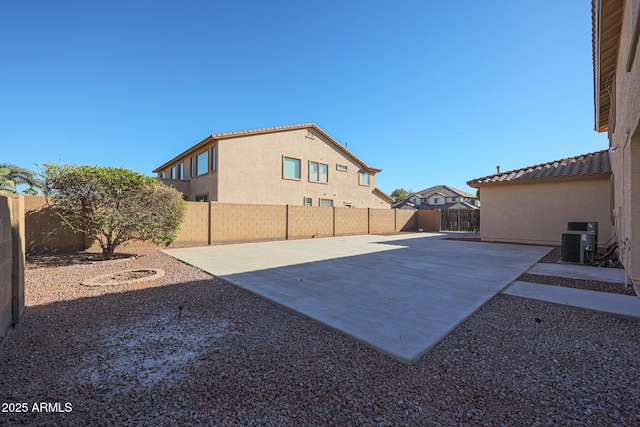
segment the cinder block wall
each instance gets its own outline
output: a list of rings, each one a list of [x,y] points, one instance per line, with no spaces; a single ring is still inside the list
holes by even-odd
[[[175,242],[177,246],[203,246],[209,244],[209,204],[205,203],[187,202],[187,206],[185,216],[185,220],[181,225],[178,235]]]
[[[249,241],[281,240],[286,238],[286,206],[270,205],[231,204],[215,202],[210,202],[211,207],[210,218],[211,229],[210,234],[210,244],[216,244]],[[187,202],[190,204],[199,202]]]
[[[0,196],[0,343],[7,334],[12,323],[12,267],[13,263],[12,254],[12,237],[11,214],[10,209],[11,201],[8,197]]]
[[[280,240],[295,238],[325,237],[337,235],[346,235],[384,233],[413,229],[418,226],[418,216],[416,212],[385,209],[315,207],[276,205],[238,204],[214,202],[187,202],[186,216],[173,246],[202,246],[210,244],[218,244],[257,241]],[[93,242],[87,241],[83,233],[74,233],[62,224],[61,220],[46,204],[44,196],[25,196],[26,222],[26,243],[28,252],[93,249],[98,251],[98,246]],[[134,247],[151,244],[144,242],[131,241],[121,248]],[[438,227],[421,227],[428,231],[439,231],[439,220]]]
[[[423,229],[424,232],[440,232],[440,210],[420,210],[416,212],[416,221],[418,229]]]
[[[90,246],[91,242],[88,242],[84,234],[79,232],[75,233],[69,228],[63,225],[59,216],[46,204],[46,200],[44,196],[24,196],[26,249],[30,253],[35,253],[47,251],[60,251],[83,250]]]
[[[7,334],[11,326],[18,324],[24,312],[24,277],[25,255],[24,200],[22,195],[0,196],[0,344]]]
[[[369,233],[373,234],[378,233],[387,233],[396,231],[395,220],[395,210],[381,209],[375,209],[371,208],[373,209],[369,209]]]
[[[333,220],[333,207],[328,207],[288,206],[288,238],[301,238],[324,237],[333,236],[334,229]]]
[[[368,234],[368,209],[364,208],[347,208],[335,207],[335,236],[343,235]]]
[[[396,231],[402,231],[413,230],[417,228],[417,218],[416,211],[410,210],[406,210],[394,209],[396,217]]]

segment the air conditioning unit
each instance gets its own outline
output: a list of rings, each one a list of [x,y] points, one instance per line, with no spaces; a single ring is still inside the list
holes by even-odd
[[[598,222],[594,221],[588,222],[568,222],[567,231],[586,231],[595,233],[595,244],[598,245]]]
[[[567,262],[585,264],[589,256],[593,259],[596,249],[596,233],[589,231],[571,231],[562,232],[562,261]]]

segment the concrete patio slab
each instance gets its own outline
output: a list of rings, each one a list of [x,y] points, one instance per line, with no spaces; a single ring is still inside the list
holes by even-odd
[[[640,321],[640,298],[636,296],[632,296],[564,287],[517,281],[502,293],[510,295],[566,305],[583,308],[596,311],[615,315]]]
[[[532,274],[579,279],[588,280],[592,280],[622,284],[625,284],[625,273],[624,269],[596,267],[581,265],[565,264],[538,263],[526,273]]]
[[[459,324],[546,254],[552,248],[528,246],[444,240],[447,234],[417,233],[389,236],[366,235],[164,250],[168,254],[345,333],[375,348],[406,362],[412,362],[437,343]]]

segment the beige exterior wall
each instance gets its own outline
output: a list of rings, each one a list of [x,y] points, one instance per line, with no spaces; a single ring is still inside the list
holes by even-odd
[[[186,220],[182,223],[177,237],[176,242],[183,246],[201,246],[209,244],[209,203],[201,203],[193,202],[187,204],[185,215]]]
[[[24,197],[19,195],[1,195],[0,200],[0,345],[8,332],[11,326],[18,324],[24,312],[24,282],[25,252]]]
[[[210,237],[211,244],[273,240],[282,240],[286,238],[287,225],[286,206],[268,205],[256,205],[226,204],[215,202],[211,202],[210,222],[211,226]],[[193,204],[188,201],[188,205]]]
[[[305,238],[326,237],[334,235],[334,211],[332,207],[315,207],[293,206],[288,206],[288,238]]]
[[[436,232],[440,231],[440,210],[420,210],[416,212],[416,216],[417,228],[421,229],[425,232]]]
[[[5,196],[0,196],[0,343],[7,334],[11,326],[12,312],[12,236],[11,213],[11,199]]]
[[[187,202],[186,217],[172,246],[177,247],[288,239],[391,232],[412,230],[417,227],[419,216],[432,216],[439,219],[438,211],[411,211],[386,209],[311,207],[279,205],[264,205],[211,202]],[[63,226],[57,216],[48,209],[43,196],[25,196],[26,252],[82,250],[87,248],[98,250],[97,244],[87,241],[82,233],[75,234],[67,228]],[[130,241],[124,244],[122,250],[127,247],[150,246],[149,242]],[[438,228],[426,227],[422,219],[422,227],[427,231],[438,231]]]
[[[368,217],[369,213],[367,208],[341,208],[335,207],[335,235],[342,235],[368,234]]]
[[[369,186],[361,186],[358,182],[359,166],[340,152],[330,143],[317,133],[313,139],[309,138],[307,128],[222,140],[219,144],[219,201],[224,202],[259,204],[285,204],[302,206],[304,197],[312,198],[312,206],[319,206],[320,198],[333,200],[334,207],[344,207],[346,202],[355,207],[390,208],[390,204],[371,193],[376,185],[376,176],[371,173]],[[301,180],[283,179],[283,156],[299,159],[301,166]],[[309,178],[309,161],[328,164],[328,183],[311,182]],[[338,171],[336,165],[347,165],[347,171]]]
[[[309,129],[304,128],[253,135],[248,135],[223,139],[208,144],[206,148],[210,152],[211,146],[216,145],[217,161],[216,170],[194,178],[190,182],[165,179],[166,183],[173,186],[187,195],[190,201],[195,200],[196,195],[207,194],[208,200],[229,203],[264,204],[303,206],[305,197],[312,198],[312,206],[319,206],[320,199],[332,199],[334,207],[380,208],[389,210],[391,203],[372,193],[376,186],[376,176],[371,172],[369,185],[360,185],[358,173],[362,170],[358,164],[339,150],[322,136],[314,132],[310,134]],[[297,180],[283,178],[283,160],[285,156],[300,160],[301,178]],[[309,165],[312,161],[328,165],[328,179],[326,183],[311,181],[309,175]],[[178,159],[174,164],[185,163],[185,180],[190,177],[190,159],[206,149],[204,147],[198,151]],[[169,178],[171,165],[161,171]],[[337,165],[347,166],[347,171],[338,170]]]
[[[29,253],[60,250],[60,251],[83,250],[90,245],[83,233],[74,233],[70,228],[63,226],[62,221],[58,215],[46,204],[46,200],[44,196],[24,196],[26,246]]]
[[[396,231],[395,219],[395,210],[371,209],[369,211],[369,233],[373,234],[380,233],[387,233]]]
[[[600,179],[582,180],[568,180],[522,184],[510,184],[481,186],[482,210],[480,224],[480,236],[483,241],[511,242],[550,245],[561,245],[562,232],[567,231],[567,223],[571,221],[598,221],[600,243],[606,242],[613,233],[610,209],[611,194],[609,176]]]
[[[617,71],[615,75],[615,121],[609,120],[610,145],[617,148],[610,155],[614,179],[614,204],[613,208],[622,256],[622,260],[628,275],[636,285],[640,286],[640,125],[640,52],[636,51],[636,55],[630,71],[626,70],[633,40],[633,31],[640,23],[636,22],[640,8],[640,0],[624,1],[622,31],[618,53]]]
[[[406,210],[394,209],[396,217],[396,231],[402,231],[413,230],[417,229],[417,216],[414,211]]]

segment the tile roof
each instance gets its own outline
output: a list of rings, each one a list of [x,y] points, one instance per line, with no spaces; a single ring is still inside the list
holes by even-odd
[[[422,204],[416,209],[421,210],[439,210],[460,209],[473,210],[480,209],[480,207],[472,205],[468,203],[464,202],[450,202],[445,204],[433,205]]]
[[[371,167],[361,160],[336,140],[329,135],[322,129],[313,123],[298,124],[255,129],[220,133],[213,134],[198,143],[152,171],[156,173],[166,168],[181,158],[191,154],[212,141],[254,135],[280,132],[301,129],[311,129],[321,135],[346,156],[350,158],[365,171],[375,174],[381,172],[381,169]]]
[[[437,185],[411,194],[407,197],[410,197],[416,194],[423,198],[427,198],[436,193],[440,193],[442,195],[446,197],[454,197],[477,198],[475,195],[468,193],[450,186],[444,185]]]
[[[508,183],[549,179],[561,179],[611,174],[611,168],[608,149],[600,151],[589,153],[536,165],[491,175],[475,179],[467,182],[468,185],[476,188],[481,185],[488,184]]]

